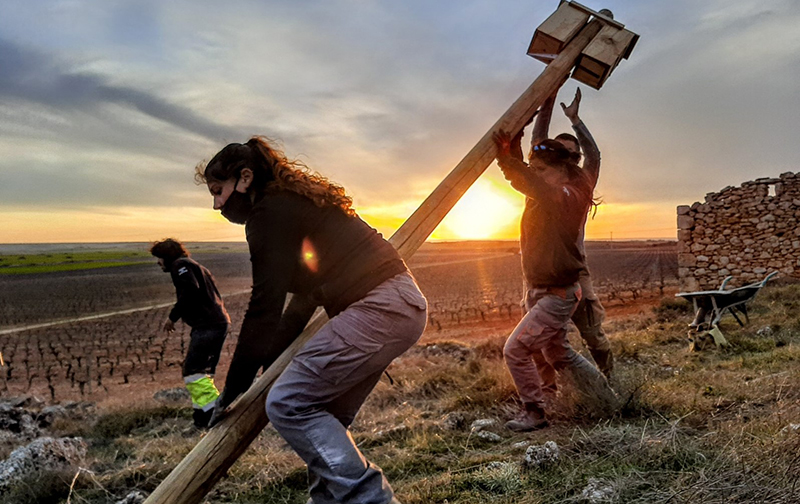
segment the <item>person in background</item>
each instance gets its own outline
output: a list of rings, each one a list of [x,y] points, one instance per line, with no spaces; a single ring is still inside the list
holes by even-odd
[[[221,352],[230,324],[230,319],[211,273],[203,266],[188,256],[191,256],[180,241],[170,238],[151,244],[150,253],[157,258],[162,270],[169,273],[176,289],[177,301],[171,310],[163,327],[164,332],[171,333],[175,330],[175,323],[182,319],[191,329],[189,346],[184,360],[182,369],[185,385],[191,395],[193,406],[193,421],[196,428],[206,428],[213,413],[219,393],[214,383],[214,376]]]
[[[198,166],[197,178],[208,185],[216,209],[231,222],[244,225],[253,269],[252,293],[221,398],[216,407],[213,423],[225,416],[227,406],[251,385],[259,367],[266,369],[300,334],[319,305],[323,307],[330,319],[295,356],[268,393],[265,410],[274,427],[308,465],[310,500],[316,504],[351,503],[398,503],[381,469],[365,459],[349,434],[349,427],[364,401],[392,360],[416,343],[427,325],[427,302],[397,251],[376,231],[359,218],[343,188],[313,172],[299,162],[290,160],[264,137],[254,137],[244,144],[232,143],[217,153],[205,167]],[[291,298],[284,311],[285,299],[291,293]]]
[[[583,259],[583,266],[578,277],[583,296],[571,318],[598,368],[610,380],[613,369],[613,356],[610,343],[602,327],[605,316],[605,311],[594,289],[586,259],[584,239],[587,213],[580,228],[578,246]],[[583,156],[582,168],[593,191],[598,183],[600,164],[600,152],[590,132],[579,116],[579,108],[582,96],[579,87],[570,106],[560,103],[563,112],[571,123],[576,136],[568,133],[562,133],[556,136],[555,140],[565,147],[577,164]],[[552,109],[555,99],[554,95],[543,106],[537,114],[531,141],[531,148],[547,137]],[[544,390],[552,395],[556,392],[556,371],[543,360],[538,360],[536,363],[542,377]]]
[[[531,147],[530,164],[523,163],[520,144],[522,131],[512,140],[506,132],[501,131],[494,134],[498,164],[513,187],[527,197],[521,223],[521,251],[523,272],[527,289],[525,297],[526,314],[509,337],[504,348],[504,357],[524,407],[518,417],[506,423],[507,428],[514,431],[530,431],[548,426],[545,397],[538,362],[544,362],[555,371],[570,373],[577,386],[588,396],[608,407],[616,406],[616,397],[602,374],[571,347],[567,338],[568,323],[581,298],[580,273],[585,266],[579,243],[580,232],[593,199],[593,184],[586,172],[578,167],[573,156],[556,140],[545,140]]]

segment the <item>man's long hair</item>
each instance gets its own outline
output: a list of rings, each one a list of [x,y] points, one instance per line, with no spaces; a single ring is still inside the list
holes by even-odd
[[[288,159],[284,153],[271,144],[275,143],[263,136],[254,136],[244,144],[234,143],[227,146],[214,156],[205,166],[201,163],[196,168],[196,180],[200,183],[215,181],[223,182],[238,177],[245,166],[253,171],[254,177],[251,189],[259,197],[272,191],[285,190],[307,197],[319,207],[333,206],[339,208],[349,215],[355,215],[352,205],[352,198],[346,195],[344,188],[313,171],[300,161]]]
[[[149,250],[153,256],[164,260],[166,265],[168,266],[181,257],[189,257],[190,254],[181,242],[172,238],[167,238],[160,241],[153,242]]]
[[[567,173],[570,184],[587,197],[590,202],[590,206],[596,209],[599,202],[594,201],[593,187],[588,174],[582,169],[578,165],[574,157],[559,141],[547,138],[532,148],[531,153],[531,158],[537,158],[549,165],[562,168]],[[540,149],[536,149],[536,147],[544,147]]]

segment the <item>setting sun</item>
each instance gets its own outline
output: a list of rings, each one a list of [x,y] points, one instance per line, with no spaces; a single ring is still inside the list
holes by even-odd
[[[522,208],[521,197],[506,184],[496,182],[487,177],[480,179],[470,188],[453,208],[432,236],[435,239],[504,239],[517,234],[519,218]]]

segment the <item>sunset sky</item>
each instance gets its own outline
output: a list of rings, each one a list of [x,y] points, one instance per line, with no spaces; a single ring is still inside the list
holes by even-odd
[[[278,140],[285,151],[347,188],[360,215],[389,237],[545,67],[525,54],[534,30],[557,6],[559,1],[423,0],[302,1],[4,0],[0,5],[0,243],[149,241],[171,235],[186,241],[243,240],[243,227],[230,224],[212,210],[208,190],[193,183],[193,167],[228,143],[263,134]],[[600,92],[584,86],[581,115],[598,142],[603,157],[597,194],[604,202],[587,228],[588,239],[676,238],[675,206],[704,199],[704,194],[753,179],[798,170],[797,123],[800,112],[800,7],[797,0],[694,0],[584,1],[589,8],[610,8],[618,19],[642,39]],[[522,201],[493,164],[433,234],[436,239],[517,238]],[[557,107],[551,133],[567,132],[570,126]],[[578,83],[569,80],[558,100],[569,102]]]

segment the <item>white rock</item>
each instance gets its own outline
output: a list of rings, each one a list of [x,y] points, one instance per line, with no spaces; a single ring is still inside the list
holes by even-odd
[[[7,488],[15,482],[33,477],[38,473],[44,471],[55,471],[77,466],[84,460],[88,447],[82,438],[59,438],[43,437],[35,440],[29,444],[15,449],[6,460],[0,463],[0,497]]]
[[[771,326],[765,326],[760,329],[755,333],[759,336],[769,336],[773,334],[773,330]]]
[[[474,421],[471,425],[471,431],[480,431],[487,427],[493,426],[497,423],[496,419],[486,418],[488,419],[479,419]]]
[[[543,445],[535,445],[529,446],[526,452],[524,460],[527,466],[537,467],[558,462],[560,458],[560,451],[558,445],[553,441],[548,441]]]
[[[476,436],[487,441],[494,442],[498,442],[502,441],[502,437],[495,433],[488,431],[477,431]]]
[[[146,495],[142,492],[138,490],[133,490],[135,491],[130,492],[126,497],[116,502],[115,504],[142,504],[146,499]]]
[[[612,501],[614,493],[614,489],[612,484],[606,481],[600,480],[593,478],[589,478],[587,485],[583,490],[581,496],[582,498],[592,504]]]

